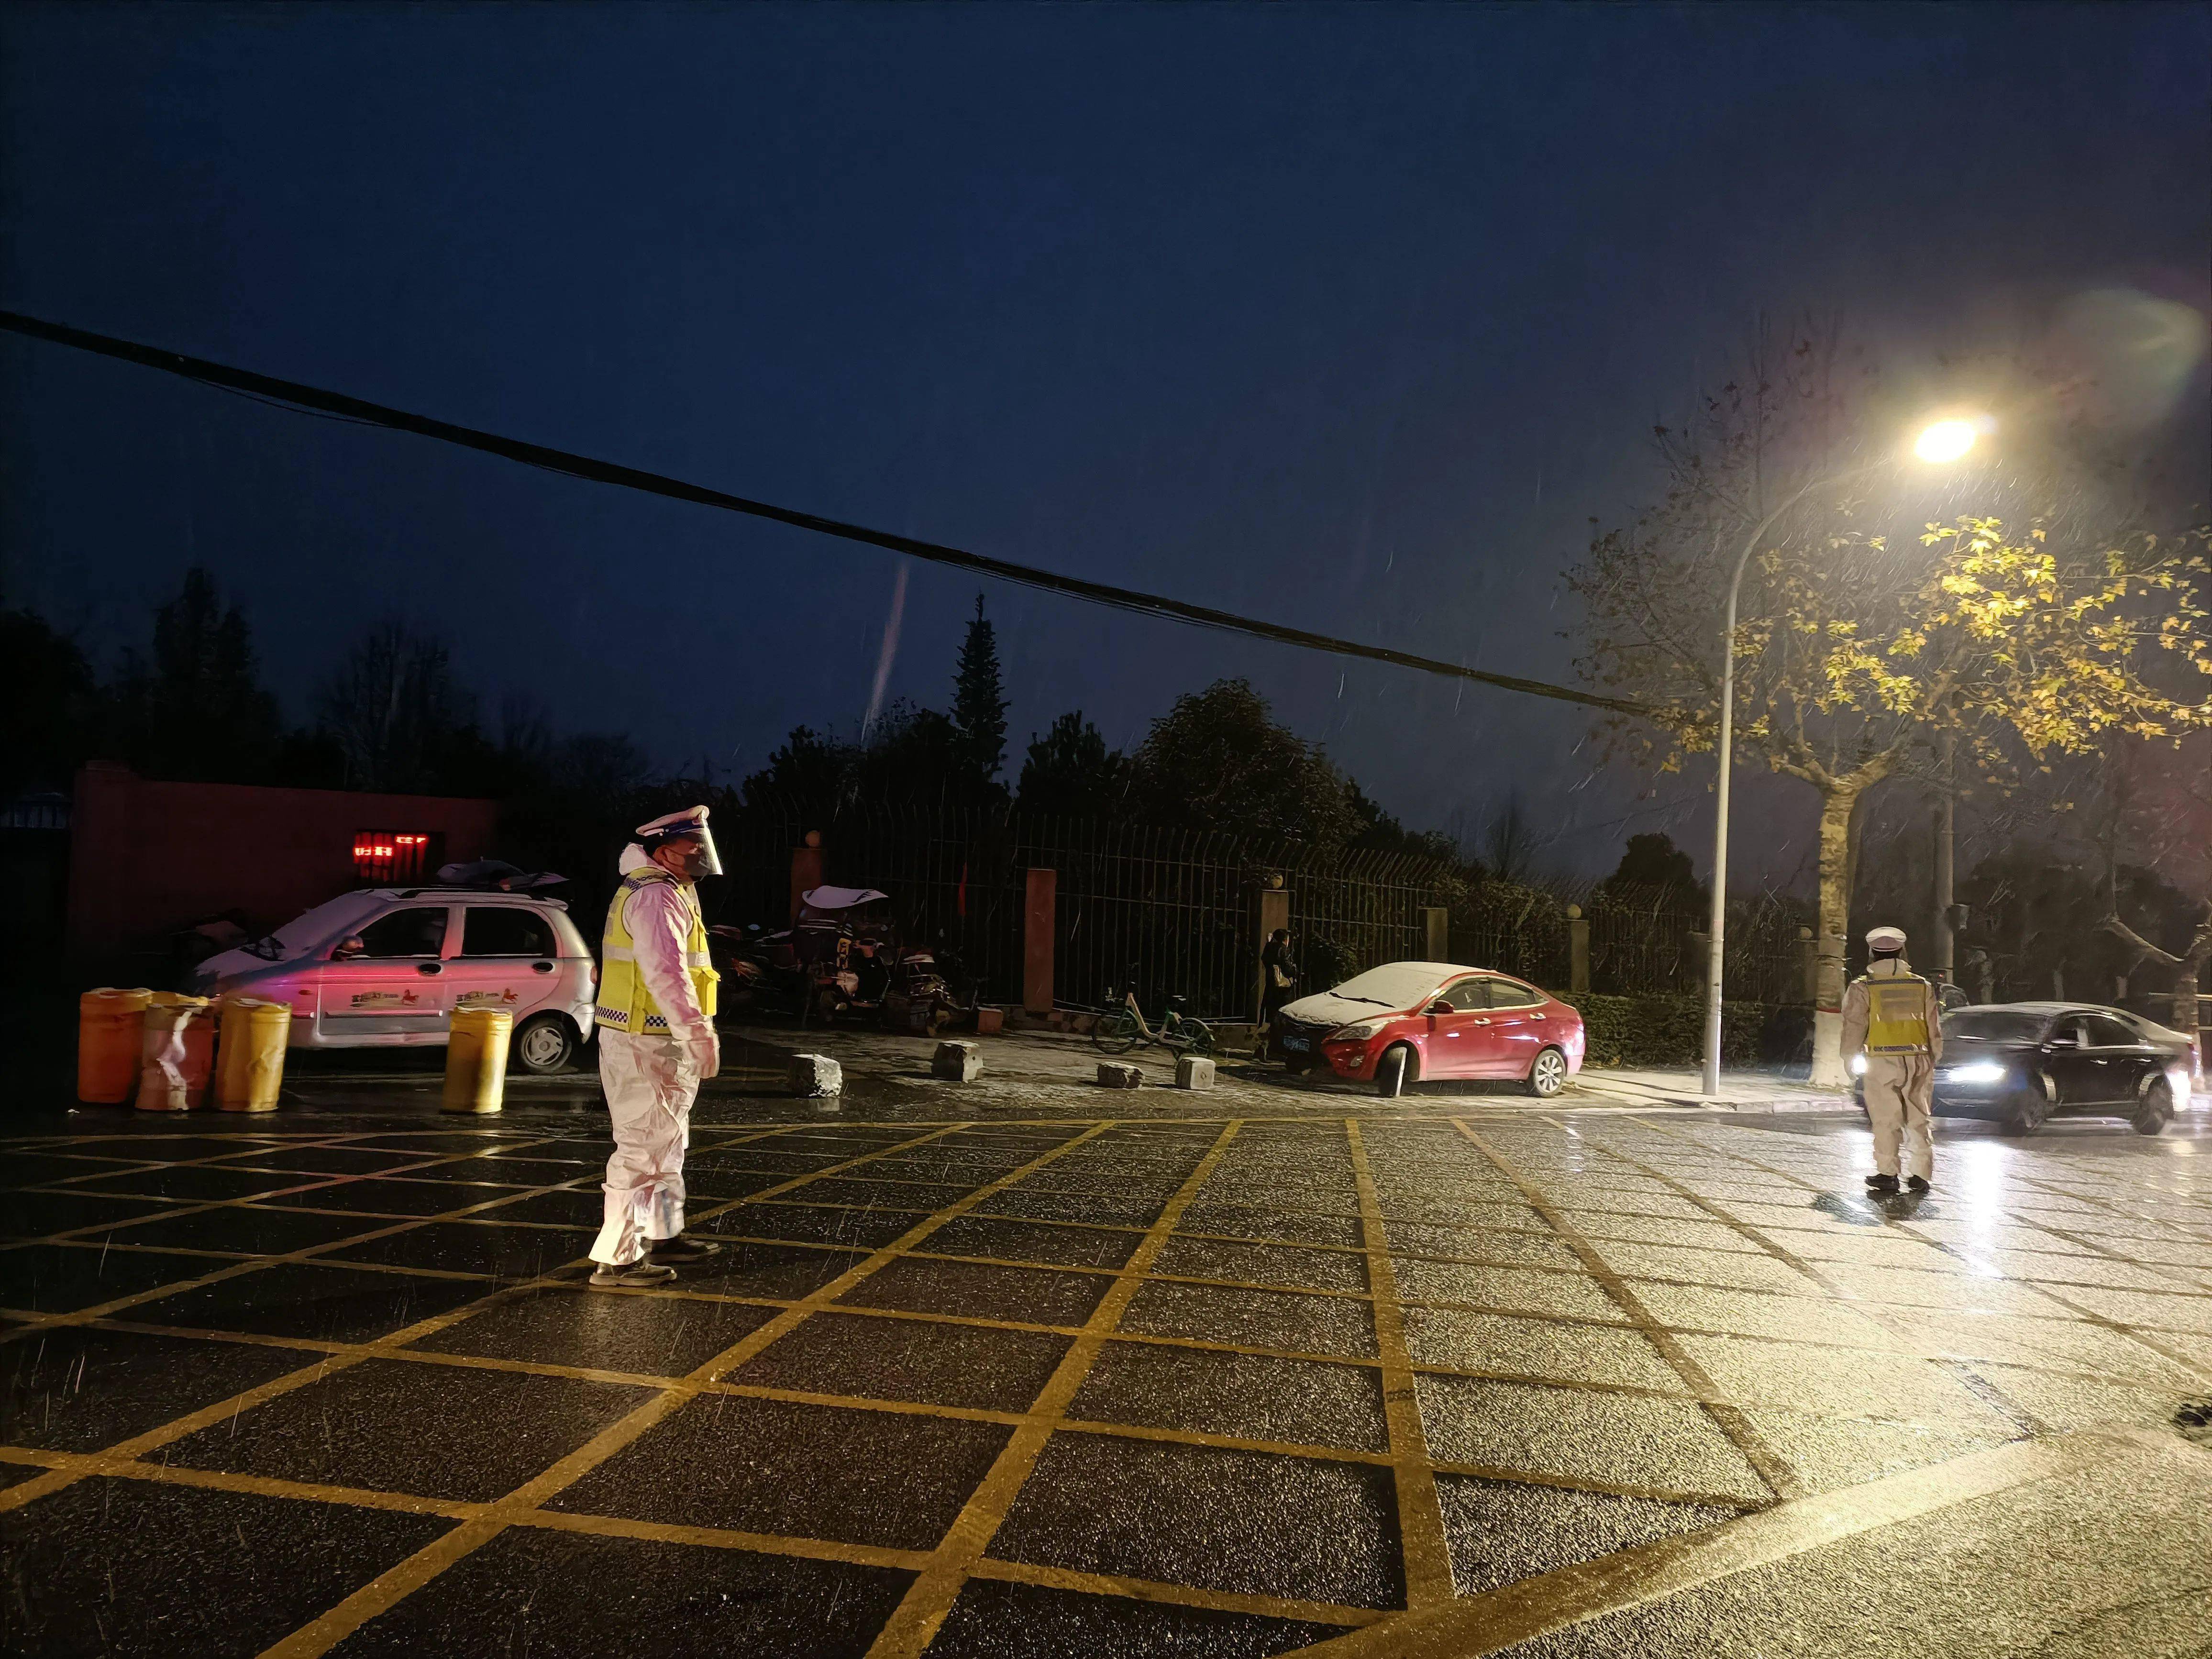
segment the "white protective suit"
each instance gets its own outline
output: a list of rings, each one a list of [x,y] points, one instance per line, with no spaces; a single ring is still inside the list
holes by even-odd
[[[1922,1053],[1871,1053],[1865,1054],[1864,1097],[1873,1131],[1873,1152],[1877,1173],[1894,1178],[1900,1175],[1900,1142],[1905,1175],[1929,1182],[1933,1175],[1932,1114],[1933,1079],[1942,1046],[1940,1012],[1931,990],[1927,1021],[1929,1050]],[[1871,1014],[1864,979],[1911,976],[1912,969],[1901,956],[1878,957],[1869,963],[1867,975],[1847,988],[1843,1006],[1843,1045],[1846,1056],[1857,1054],[1866,1045]]]
[[[684,1228],[683,1162],[689,1140],[689,1114],[702,1077],[712,1076],[719,1066],[719,1041],[686,970],[687,945],[697,902],[695,888],[685,882],[649,882],[629,895],[623,915],[633,939],[636,974],[670,1025],[667,1036],[599,1029],[600,1072],[616,1144],[604,1183],[604,1223],[589,1254],[596,1263],[625,1267],[642,1258],[654,1243],[678,1237]],[[619,868],[625,878],[653,861],[635,844],[624,850]]]

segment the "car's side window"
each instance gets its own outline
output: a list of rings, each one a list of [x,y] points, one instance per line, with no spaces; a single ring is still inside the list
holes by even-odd
[[[446,906],[408,908],[390,913],[363,928],[360,933],[363,947],[359,955],[372,958],[438,957],[442,951],[449,918]]]
[[[2135,1033],[2119,1022],[2107,1017],[2093,1015],[2083,1018],[2087,1046],[2100,1048],[2135,1047],[2139,1040]]]
[[[1490,1006],[1499,1009],[1534,1006],[1543,1001],[1542,994],[1528,988],[1509,981],[1496,980],[1490,981]]]
[[[1478,978],[1470,978],[1451,985],[1443,994],[1443,999],[1456,1011],[1464,1012],[1480,1011],[1487,1006],[1486,993],[1486,981]]]
[[[514,905],[471,905],[465,909],[461,953],[463,957],[549,957],[558,954],[551,927],[544,917],[531,910]]]

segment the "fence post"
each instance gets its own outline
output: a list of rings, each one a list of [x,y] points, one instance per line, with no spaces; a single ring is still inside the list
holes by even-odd
[[[1279,887],[1262,887],[1259,892],[1256,913],[1257,930],[1255,942],[1253,1022],[1256,1025],[1265,1023],[1266,972],[1260,958],[1270,934],[1278,928],[1288,927],[1290,910],[1290,892]]]
[[[1569,928],[1571,994],[1587,995],[1590,988],[1589,940],[1590,923],[1579,905],[1571,903],[1566,909]]]
[[[1809,1006],[1817,1003],[1819,958],[1813,929],[1801,926],[1797,930],[1801,970],[1801,1000]]]
[[[792,856],[787,925],[795,925],[801,905],[801,895],[822,884],[823,870],[823,837],[819,830],[811,830],[805,832],[802,845],[793,849]]]
[[[1026,897],[1024,939],[1023,1005],[1025,1011],[1040,1015],[1049,1013],[1054,1004],[1054,947],[1056,921],[1056,870],[1032,867],[1026,872]]]
[[[1425,906],[1419,908],[1424,924],[1426,959],[1434,962],[1449,961],[1449,912],[1447,907]]]

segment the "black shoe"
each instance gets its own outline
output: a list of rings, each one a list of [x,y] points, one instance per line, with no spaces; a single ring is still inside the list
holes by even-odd
[[[1884,1197],[1894,1195],[1899,1191],[1899,1183],[1896,1177],[1885,1175],[1875,1175],[1866,1177],[1866,1184],[1870,1195]]]
[[[1930,1188],[1930,1183],[1927,1179],[1916,1176],[1908,1178],[1905,1184],[1907,1191],[1916,1195],[1926,1194]]]
[[[619,1266],[603,1264],[598,1266],[587,1282],[591,1286],[598,1288],[648,1288],[662,1286],[672,1282],[677,1278],[673,1268],[642,1261]]]
[[[700,1240],[680,1235],[670,1239],[648,1243],[648,1259],[655,1264],[681,1264],[698,1261],[718,1253],[722,1247],[720,1243]]]

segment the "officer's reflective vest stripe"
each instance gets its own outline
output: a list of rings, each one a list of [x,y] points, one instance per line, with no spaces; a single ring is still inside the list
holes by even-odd
[[[626,922],[626,902],[631,896],[649,884],[675,881],[675,877],[655,867],[638,871],[624,878],[611,902],[601,953],[602,969],[594,1017],[598,1024],[621,1031],[666,1033],[669,1022],[635,969],[635,939]],[[716,1012],[719,975],[712,969],[706,930],[695,893],[686,893],[690,919],[684,963],[703,1013],[710,1018]]]
[[[1869,976],[1862,981],[1868,994],[1869,1017],[1866,1050],[1869,1054],[1925,1053],[1930,1052],[1929,1013],[1934,994],[1929,981],[1911,975],[1875,979]]]

